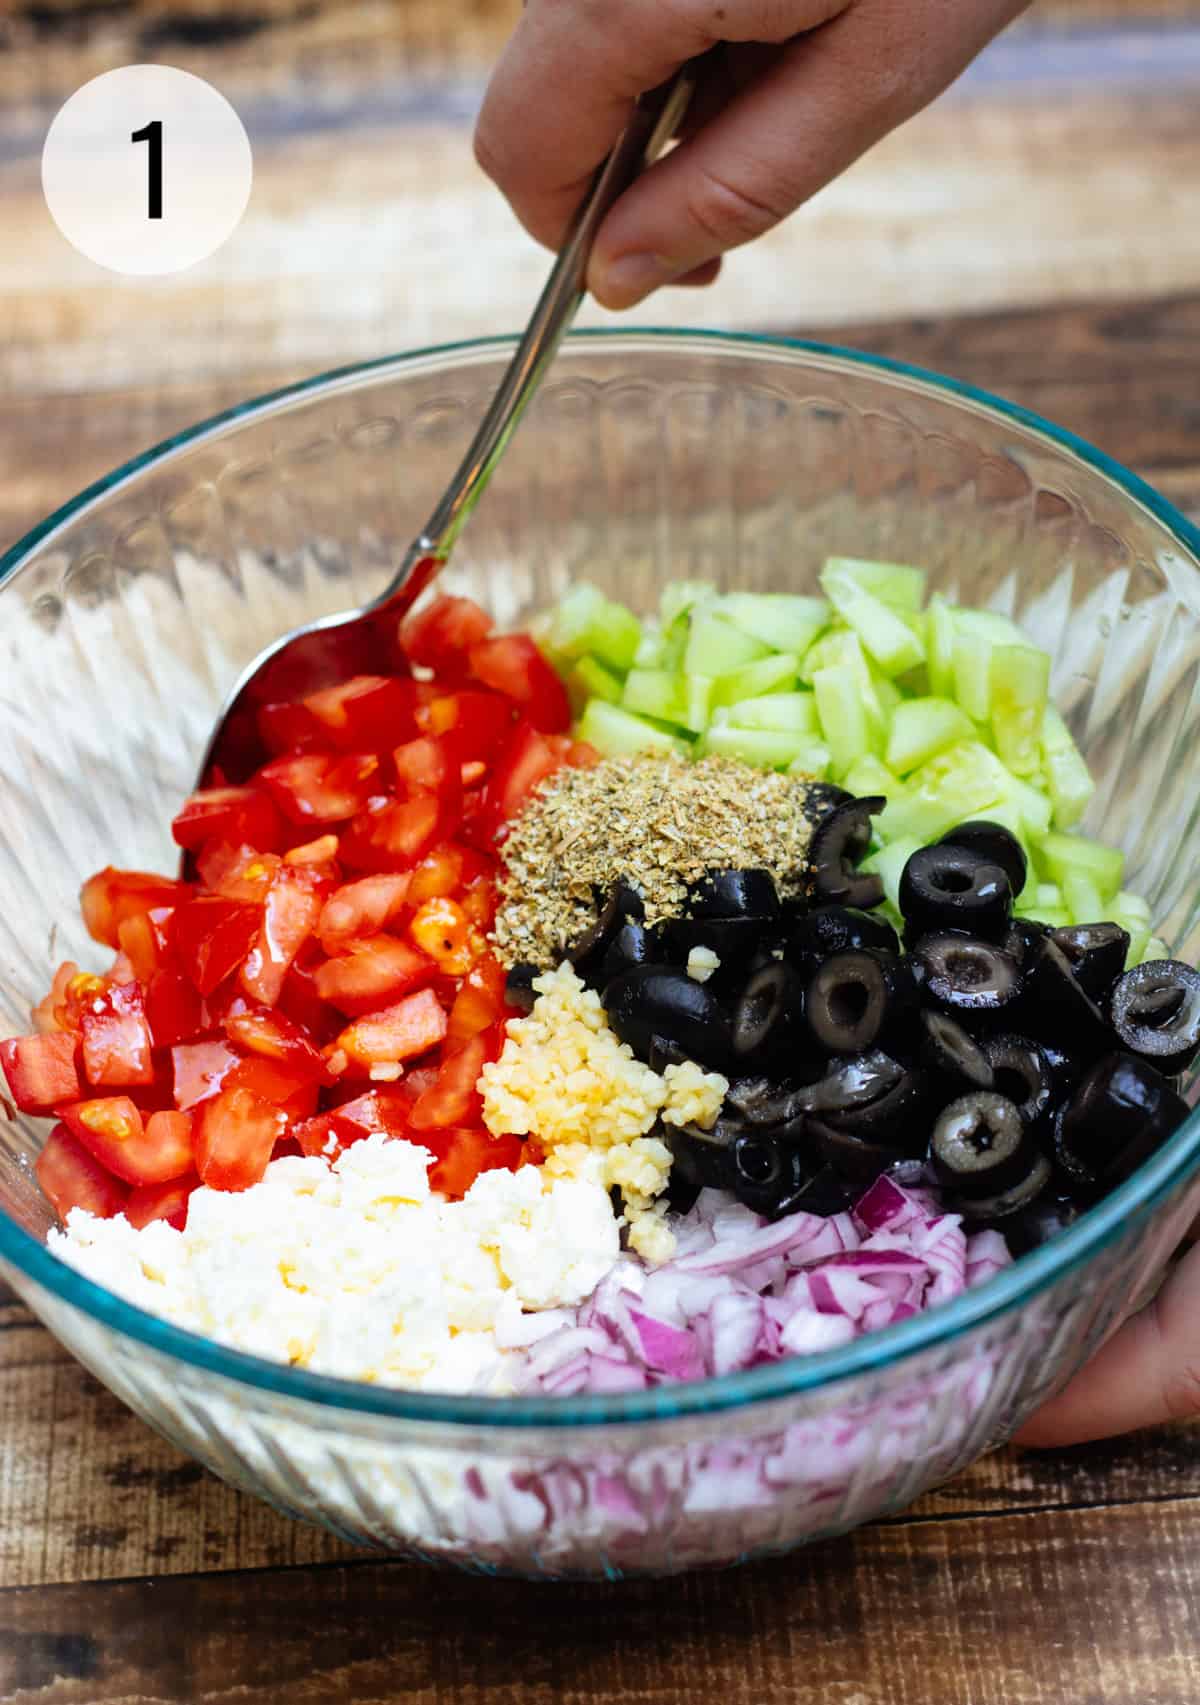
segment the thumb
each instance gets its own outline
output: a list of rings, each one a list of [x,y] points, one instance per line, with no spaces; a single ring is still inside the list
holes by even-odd
[[[1200,1416],[1200,1246],[1193,1248],[1152,1302],[1125,1322],[1060,1394],[1041,1408],[1015,1436],[1015,1444],[1036,1447],[1058,1447],[1116,1435],[1165,1422]]]

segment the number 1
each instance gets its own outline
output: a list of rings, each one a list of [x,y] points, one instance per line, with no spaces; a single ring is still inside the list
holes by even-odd
[[[147,142],[148,149],[148,219],[159,219],[163,218],[162,205],[162,138],[163,126],[161,121],[151,121],[140,130],[131,133],[131,143]]]

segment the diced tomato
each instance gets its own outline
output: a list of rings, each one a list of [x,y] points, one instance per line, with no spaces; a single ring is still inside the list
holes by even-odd
[[[262,704],[256,711],[257,730],[263,745],[269,752],[276,754],[291,754],[319,750],[329,745],[327,733],[315,719],[301,699]]]
[[[273,851],[279,846],[282,832],[279,812],[268,793],[255,786],[203,788],[188,799],[172,823],[173,838],[183,849],[194,850],[211,840],[227,843],[248,845],[259,851]]]
[[[263,914],[263,907],[204,894],[177,908],[172,921],[174,945],[186,973],[200,994],[208,995],[245,960],[259,935]]]
[[[291,1133],[306,1155],[323,1155],[331,1160],[352,1144],[373,1133],[382,1133],[394,1137],[406,1136],[408,1100],[398,1090],[377,1088],[294,1126]]]
[[[0,1043],[0,1063],[17,1107],[22,1112],[45,1113],[66,1102],[78,1100],[81,1093],[77,1065],[79,1043],[76,1035],[66,1030],[14,1038]]]
[[[194,862],[201,890],[221,895],[225,898],[252,900],[262,897],[254,889],[254,883],[244,885],[244,871],[257,865],[266,873],[273,869],[276,859],[274,854],[261,854],[248,845],[238,845],[215,840],[205,843],[195,857]]]
[[[463,764],[477,760],[489,761],[510,733],[517,714],[513,703],[497,693],[482,689],[466,688],[434,698],[418,715],[418,721],[427,733],[443,738]]]
[[[87,1079],[95,1087],[119,1087],[151,1083],[155,1077],[152,1056],[153,1041],[147,1020],[141,988],[135,981],[113,985],[87,1002],[81,1014],[82,1058]]]
[[[317,967],[315,974],[316,989],[322,998],[351,1016],[369,1013],[432,981],[437,968],[428,957],[407,943],[389,935],[380,935],[352,945],[349,950]]]
[[[259,777],[289,821],[305,828],[312,824],[340,822],[352,817],[362,810],[378,785],[379,757],[367,752],[343,757],[317,753],[278,757],[259,771]]]
[[[181,1176],[192,1168],[192,1121],[189,1113],[174,1111],[155,1111],[146,1120],[132,1099],[124,1095],[81,1101],[62,1110],[62,1119],[71,1131],[114,1176],[134,1185],[164,1182]]]
[[[447,896],[453,893],[462,885],[464,862],[467,855],[477,857],[473,849],[467,849],[452,843],[444,843],[431,850],[413,871],[408,894],[409,905],[419,906],[428,899]]]
[[[124,920],[155,908],[174,906],[187,897],[190,891],[186,884],[155,875],[108,866],[87,880],[81,891],[81,906],[84,922],[92,938],[114,948],[119,947],[119,927]]]
[[[487,877],[480,877],[471,883],[459,897],[461,908],[479,933],[485,935],[491,931],[496,915],[496,894],[493,882]]]
[[[479,814],[473,826],[480,845],[491,851],[501,829],[521,811],[538,785],[561,766],[562,760],[545,737],[527,722],[519,723],[508,744],[498,758],[487,784]]]
[[[329,1075],[324,1058],[301,1028],[277,1011],[257,1008],[227,1017],[224,1028],[231,1041],[247,1052],[282,1064],[295,1073],[299,1084],[327,1081]]]
[[[316,987],[314,965],[297,961],[288,969],[278,1003],[278,1012],[300,1026],[321,1047],[331,1040],[341,1026],[340,1016],[321,999]]]
[[[456,977],[465,976],[483,948],[483,941],[462,908],[451,899],[444,897],[428,900],[418,908],[409,927],[409,935],[414,944],[444,972]]]
[[[465,1127],[423,1132],[420,1141],[435,1153],[435,1164],[430,1168],[429,1179],[432,1189],[452,1199],[461,1198],[482,1172],[498,1169],[516,1170],[523,1160],[525,1144],[515,1136],[492,1137],[486,1130],[476,1127]]]
[[[136,980],[143,985],[147,984],[169,954],[170,922],[173,912],[173,908],[156,908],[148,912],[125,918],[118,927],[120,950],[125,957]]]
[[[148,984],[145,994],[146,1013],[154,1048],[168,1049],[194,1038],[202,1027],[201,997],[189,978],[175,970],[165,969],[155,973]]]
[[[436,675],[458,676],[466,673],[466,652],[492,632],[492,619],[480,606],[469,599],[442,594],[433,600],[421,611],[409,617],[401,629],[401,642],[410,661],[432,669]]]
[[[181,1232],[186,1227],[188,1200],[201,1181],[193,1172],[182,1177],[161,1183],[141,1185],[131,1192],[124,1209],[125,1217],[135,1228],[140,1229],[156,1220],[162,1220]]]
[[[570,725],[570,710],[566,690],[560,678],[527,634],[511,634],[486,640],[472,646],[469,654],[470,670],[476,678],[520,707],[523,716],[534,728],[547,733],[565,733]]]
[[[444,1038],[447,1028],[446,1014],[433,991],[423,989],[384,1009],[357,1019],[338,1036],[336,1045],[352,1063],[363,1067],[400,1061],[421,1055]]]
[[[66,961],[59,965],[55,972],[50,989],[45,997],[32,1008],[31,1017],[36,1032],[40,1034],[51,1034],[57,1030],[78,1029],[78,1016],[68,1011],[68,990],[81,974],[79,966],[74,961]]]
[[[403,910],[411,878],[407,872],[369,876],[339,887],[324,904],[317,926],[317,934],[326,953],[332,956],[351,941],[375,934]]]
[[[309,1157],[322,1157],[332,1162],[347,1148],[367,1134],[360,1126],[343,1118],[336,1109],[317,1114],[292,1126],[290,1135],[298,1144],[302,1153]]]
[[[70,1130],[61,1124],[55,1126],[35,1163],[34,1169],[39,1185],[62,1222],[76,1206],[100,1218],[114,1217],[122,1211],[128,1195],[128,1187],[110,1174]]]
[[[477,1034],[503,1022],[509,1016],[505,1000],[506,976],[503,966],[491,953],[484,953],[474,964],[459,988],[448,1018],[447,1048],[457,1048]]]
[[[196,1169],[204,1185],[219,1190],[241,1191],[260,1181],[270,1160],[274,1144],[287,1127],[285,1113],[243,1086],[224,1087],[216,1096],[202,1104],[197,1111],[195,1130]]]
[[[352,869],[378,873],[409,869],[433,844],[443,827],[443,812],[438,797],[432,794],[419,794],[410,799],[398,802],[384,797],[369,802],[366,810],[347,829],[341,839],[340,849],[343,862]]]
[[[417,684],[409,677],[360,675],[307,696],[302,702],[327,743],[345,752],[385,751],[416,733]]]
[[[300,950],[313,934],[322,910],[328,887],[314,872],[304,868],[283,867],[278,873],[267,896],[261,929],[242,969],[240,983],[243,990],[265,1005],[274,1005],[279,999],[287,972]]]
[[[400,789],[406,795],[424,791],[445,795],[449,790],[452,802],[461,794],[460,763],[456,756],[443,742],[431,735],[422,735],[396,747],[392,753]]]
[[[487,1033],[483,1032],[470,1038],[459,1050],[442,1061],[436,1082],[417,1099],[410,1110],[410,1124],[414,1130],[445,1128],[478,1123],[483,1106],[476,1085],[489,1051]]]
[[[229,1074],[241,1061],[242,1056],[223,1038],[176,1045],[171,1050],[175,1105],[182,1110],[189,1109],[218,1092]]]
[[[334,882],[337,878],[337,857],[339,842],[336,834],[329,833],[292,847],[284,854],[283,863],[290,867],[301,867],[319,874]]]

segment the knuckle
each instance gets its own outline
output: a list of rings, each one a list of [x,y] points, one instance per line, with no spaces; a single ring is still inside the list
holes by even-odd
[[[687,198],[686,212],[691,221],[722,250],[738,246],[757,238],[778,223],[792,210],[794,203],[782,186],[765,185],[754,190],[703,167],[694,175]]]
[[[1172,1420],[1181,1420],[1193,1418],[1200,1414],[1200,1359],[1185,1357],[1165,1376],[1163,1392],[1163,1407]]]

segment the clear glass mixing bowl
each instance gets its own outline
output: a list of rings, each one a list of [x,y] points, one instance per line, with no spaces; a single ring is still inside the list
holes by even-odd
[[[1148,1166],[1071,1230],[972,1294],[847,1348],[694,1385],[626,1396],[533,1400],[433,1397],[321,1377],[233,1352],[152,1318],[78,1276],[43,1247],[51,1217],[30,1172],[45,1127],[32,1119],[0,1124],[0,1271],[68,1348],[151,1425],[232,1483],[352,1540],[476,1567],[532,1574],[611,1575],[722,1563],[836,1532],[901,1506],[1003,1438],[1082,1363],[1120,1316],[1148,1295],[1200,1203],[1200,1119],[1194,1116]],[[1162,934],[1187,958],[1200,952],[1196,819],[1200,765],[1200,534],[1141,482],[1084,444],[1018,409],[941,378],[843,351],[766,339],[642,332],[572,338],[463,538],[447,581],[513,623],[583,576],[646,608],[666,578],[693,576],[751,589],[809,589],[827,551],[922,563],[936,588],[1017,617],[1054,655],[1053,689],[1100,781],[1086,826],[1127,850],[1130,885],[1150,895]],[[286,628],[374,594],[454,465],[511,349],[500,340],[425,352],[316,379],[195,428],[114,474],[44,523],[0,562],[0,1035],[21,1030],[57,959],[99,963],[77,917],[79,881],[100,864],[173,868],[168,828],[226,690],[254,653]]]

